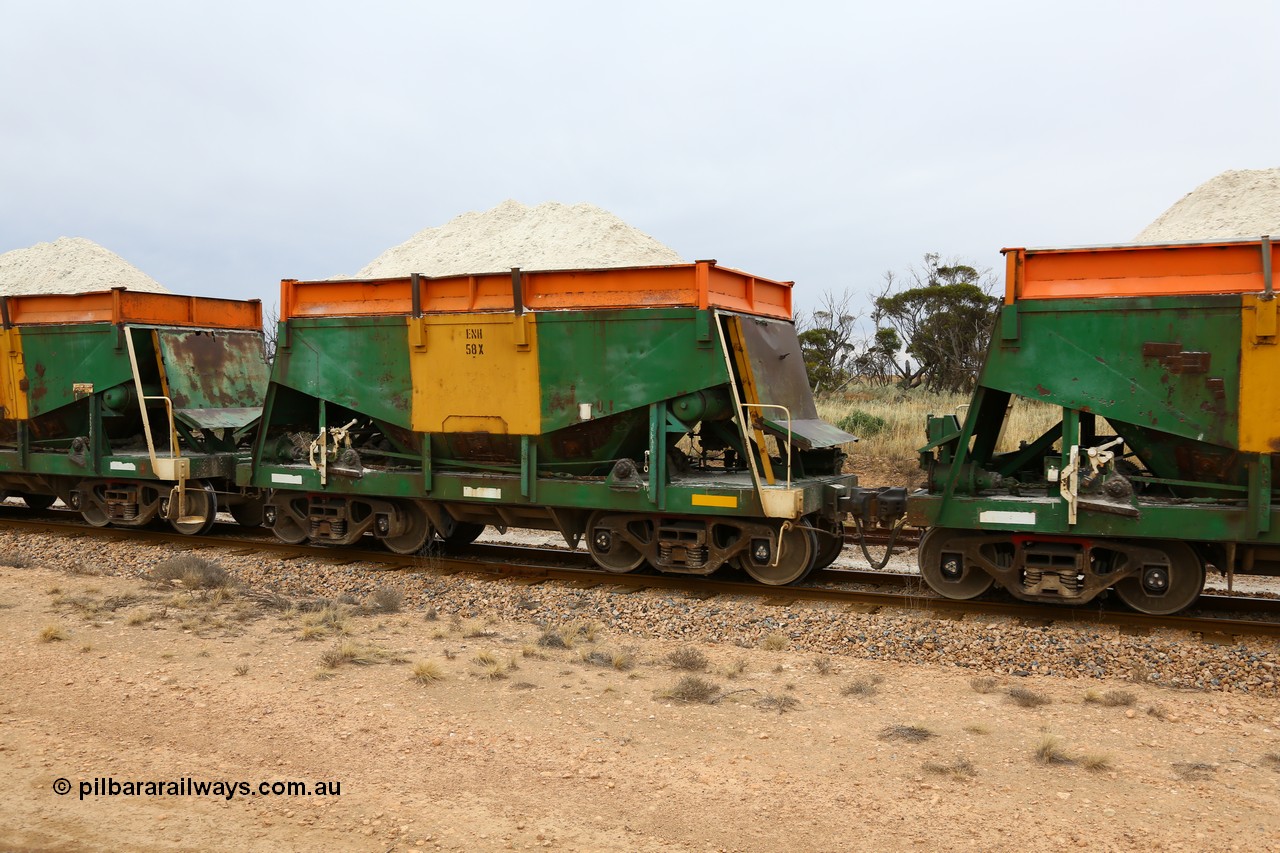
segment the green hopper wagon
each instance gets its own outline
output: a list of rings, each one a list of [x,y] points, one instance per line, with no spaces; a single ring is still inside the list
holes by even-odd
[[[0,490],[36,508],[46,508],[59,498],[93,525],[142,526],[159,516],[186,535],[209,530],[219,509],[230,511],[243,525],[261,524],[262,492],[237,485],[238,468],[247,478],[251,442],[266,385],[267,368],[263,355],[260,303],[116,290],[68,295],[23,295],[0,297]]]
[[[790,285],[719,267],[712,261],[687,265],[353,281],[283,282],[278,346],[255,463],[255,486],[273,490],[266,521],[282,540],[346,544],[370,534],[396,552],[416,553],[437,543],[468,544],[487,526],[557,530],[572,548],[583,539],[598,565],[625,573],[649,564],[667,572],[707,574],[725,565],[739,566],[766,583],[788,583],[833,560],[842,547],[841,513],[856,488],[856,478],[842,473],[843,445],[855,438],[818,419],[791,318]]]
[[[1063,249],[1006,249],[1007,290],[990,349],[967,414],[930,417],[922,457],[929,485],[909,499],[909,521],[930,528],[919,547],[920,571],[933,590],[957,600],[980,596],[996,583],[1021,600],[1084,603],[1109,589],[1139,612],[1174,613],[1192,604],[1201,592],[1208,563],[1232,579],[1236,573],[1280,574],[1280,526],[1272,469],[1280,444],[1280,347],[1272,272],[1276,259],[1272,241],[1262,240]],[[1040,436],[1003,436],[1011,406],[1032,400],[1060,411],[1057,423]]]

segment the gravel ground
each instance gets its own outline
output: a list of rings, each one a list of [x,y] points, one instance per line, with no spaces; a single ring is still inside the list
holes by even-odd
[[[577,620],[601,623],[616,632],[641,637],[686,640],[745,647],[782,644],[794,651],[878,661],[935,665],[1017,676],[1036,675],[1069,678],[1121,678],[1169,687],[1276,696],[1279,658],[1276,640],[1246,637],[1233,644],[1206,643],[1183,632],[1129,633],[1113,628],[1059,624],[1044,626],[985,616],[949,620],[924,612],[885,609],[867,614],[841,605],[816,602],[768,605],[763,597],[718,596],[707,598],[660,590],[635,591],[606,585],[584,590],[563,582],[525,583],[437,573],[425,558],[422,571],[389,570],[371,563],[236,554],[206,550],[199,555],[224,567],[239,584],[256,591],[277,593],[294,600],[326,598],[358,603],[383,586],[402,592],[405,607],[444,620],[493,618],[553,627]],[[185,551],[179,547],[27,533],[0,532],[0,563],[14,560],[86,574],[145,576],[154,566]]]

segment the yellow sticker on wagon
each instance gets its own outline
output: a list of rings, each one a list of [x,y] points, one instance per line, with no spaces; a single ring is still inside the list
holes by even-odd
[[[695,494],[691,496],[691,505],[696,506],[734,508],[738,508],[738,497],[731,495],[713,495]]]

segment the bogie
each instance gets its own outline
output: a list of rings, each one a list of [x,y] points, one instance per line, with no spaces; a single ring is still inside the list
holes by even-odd
[[[1189,607],[1201,592],[1205,576],[1203,561],[1193,548],[1179,541],[1096,540],[1064,537],[1038,537],[1026,534],[998,534],[933,527],[921,540],[918,556],[921,577],[938,595],[963,601],[981,596],[996,584],[1021,600],[1058,604],[1085,604],[1113,587],[1117,596],[1134,610],[1154,615],[1169,615]]]

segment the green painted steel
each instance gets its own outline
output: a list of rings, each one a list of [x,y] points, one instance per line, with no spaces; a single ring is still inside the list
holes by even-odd
[[[132,381],[132,370],[123,343],[122,332],[108,323],[35,326],[20,329],[28,384],[29,413],[32,419],[77,403],[78,399],[74,389],[76,383],[89,383],[98,393]]]
[[[766,514],[746,460],[755,449],[744,442],[734,418],[733,382],[716,313],[692,308],[536,312],[538,436],[484,432],[424,433],[410,429],[415,389],[412,384],[412,321],[405,316],[293,318],[282,324],[252,472],[242,470],[240,478],[262,488],[286,492],[434,501],[504,509],[653,512],[695,516],[762,517]],[[842,457],[836,449],[807,450],[800,442],[791,463],[801,512],[835,515],[835,486],[853,488],[857,478],[839,473]],[[677,445],[695,427],[732,462],[730,468],[691,472]],[[807,384],[794,387],[765,373],[765,387],[785,386],[794,412],[815,415]],[[769,325],[778,350],[789,334],[796,368],[803,371],[792,325],[776,321]],[[321,465],[319,434],[356,422]],[[436,345],[435,323],[426,330],[426,357]],[[766,353],[759,358],[758,372],[776,371]],[[459,410],[461,418],[489,413]]]
[[[643,411],[651,404],[729,383],[725,358],[707,312],[690,309],[647,309],[635,310],[542,312],[537,315],[542,427],[544,434],[580,423],[580,404],[591,404],[592,417],[605,417],[625,412]]]
[[[430,499],[487,506],[492,504],[541,507],[605,509],[619,511],[651,511],[656,508],[645,489],[616,489],[605,483],[579,478],[539,478],[534,495],[523,495],[520,475],[490,475],[451,473],[435,475]],[[366,471],[362,477],[350,479],[331,478],[327,486],[321,486],[318,472],[308,467],[264,465],[256,472],[268,484],[275,477],[292,481],[287,483],[276,482],[275,487],[307,492],[326,492],[372,497],[423,498],[422,471]],[[677,484],[667,484],[664,491],[667,513],[735,517],[764,515],[753,485],[746,483],[731,487],[721,483],[713,486]],[[850,483],[850,476],[800,484],[805,493],[802,499],[808,512],[820,511],[826,499],[824,489],[833,484]],[[693,503],[693,496],[707,493],[712,487],[716,492],[734,496],[738,501],[737,507],[710,507]],[[468,494],[466,490],[485,490],[495,497],[478,498]]]
[[[1097,412],[1105,417],[1175,436],[1230,447],[1236,442],[1235,414],[1239,407],[1240,296],[1221,296],[1023,301],[1018,304],[1019,334],[1015,340],[995,340],[980,379],[980,385],[1072,409]]]
[[[994,339],[963,423],[950,416],[931,418],[921,460],[929,475],[928,486],[909,500],[909,519],[920,526],[1018,533],[1185,541],[1210,546],[1230,543],[1280,544],[1280,515],[1271,481],[1272,456],[1238,450],[1242,352],[1241,296],[1240,295],[1024,300],[1004,309],[998,327],[1006,337]],[[1024,440],[1021,450],[997,451],[1011,396],[1061,406],[1062,420],[1041,436],[1005,436]],[[1102,452],[1118,437],[1111,449],[1129,459],[1087,468],[1078,485],[1076,520],[1072,523],[1058,477],[1069,468],[1072,446],[1078,446],[1086,467],[1090,447]]]
[[[99,515],[100,523],[145,523],[158,514],[158,506],[179,477],[207,485],[221,494],[224,507],[236,509],[257,497],[240,493],[236,484],[238,469],[248,465],[253,457],[244,442],[257,421],[267,376],[260,332],[75,322],[20,326],[29,418],[0,420],[0,493],[61,500],[76,507],[90,493],[108,499],[116,515]],[[144,418],[152,433],[157,461],[171,457],[171,425],[186,472],[157,471],[144,437]],[[171,422],[165,398],[172,404],[175,418]],[[137,378],[130,355],[130,343],[137,363]]]
[[[351,412],[358,412],[408,431],[411,424],[411,384],[407,327],[403,316],[390,317],[293,319],[280,325],[276,355],[270,379],[277,386],[297,393],[276,401],[275,419],[303,423],[314,421],[315,415],[311,400],[324,400]],[[296,401],[301,410],[293,411],[291,404]]]

